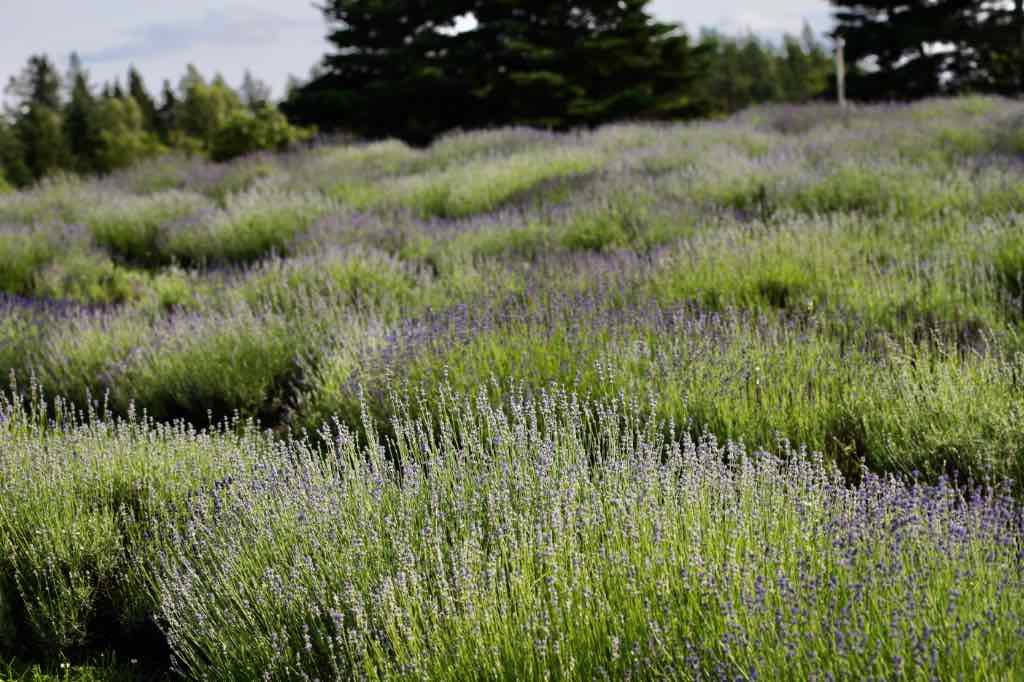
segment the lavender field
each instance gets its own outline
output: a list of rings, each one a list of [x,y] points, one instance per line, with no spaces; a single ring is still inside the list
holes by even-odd
[[[821,105],[754,109],[726,121],[683,125],[624,124],[570,135],[515,129],[453,134],[422,150],[394,142],[325,145],[221,165],[172,156],[100,179],[57,178],[26,192],[0,194],[0,372],[10,384],[0,402],[0,679],[581,679],[1013,679],[1024,676],[1024,193],[1024,103],[967,98],[844,110]]]

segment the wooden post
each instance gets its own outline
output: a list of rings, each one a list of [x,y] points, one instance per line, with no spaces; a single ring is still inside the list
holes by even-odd
[[[1024,72],[1021,71],[1024,67],[1021,63],[1024,58],[1024,0],[1015,0],[1014,7],[1014,17],[1018,34],[1018,42],[1017,47],[1018,51],[1017,58],[1017,91],[1018,95],[1024,93]]]
[[[837,91],[838,95],[838,103],[841,108],[847,107],[846,92],[846,71],[844,50],[845,46],[845,39],[839,36],[836,40],[836,50],[835,54],[836,62]]]

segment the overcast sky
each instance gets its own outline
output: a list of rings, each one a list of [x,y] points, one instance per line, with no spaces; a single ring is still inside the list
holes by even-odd
[[[166,77],[176,84],[188,63],[195,63],[205,75],[221,71],[233,85],[239,84],[246,68],[272,85],[279,96],[290,73],[303,77],[327,49],[323,19],[309,0],[175,0],[168,2],[121,0],[0,0],[0,84],[6,84],[10,76],[19,71],[30,55],[45,50],[64,70],[70,52],[77,49],[96,83],[122,75],[132,62],[140,69],[154,93]],[[825,0],[654,0],[651,7],[658,18],[681,22],[694,32],[702,26],[714,26],[733,33],[751,31],[776,36],[785,31],[798,32],[805,19],[821,32],[829,27],[829,9]]]

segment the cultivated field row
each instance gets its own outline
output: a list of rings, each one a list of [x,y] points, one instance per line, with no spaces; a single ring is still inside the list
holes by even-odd
[[[159,668],[170,659],[189,677],[434,679],[783,677],[995,679],[1022,669],[1024,542],[1018,484],[1024,473],[1024,106],[1008,100],[974,98],[842,111],[824,106],[756,109],[726,121],[689,125],[621,125],[567,135],[512,129],[449,135],[425,150],[393,142],[325,146],[220,165],[172,156],[100,179],[54,179],[28,192],[0,194],[0,374],[12,380],[0,413],[0,650],[84,658],[115,650]]]

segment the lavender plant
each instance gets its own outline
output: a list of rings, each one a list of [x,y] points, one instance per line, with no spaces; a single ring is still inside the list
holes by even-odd
[[[327,456],[299,449],[255,467],[251,474],[192,499],[186,527],[167,531],[159,576],[160,606],[181,672],[194,678],[541,679],[937,678],[996,679],[1020,669],[1024,626],[1020,506],[999,487],[955,488],[943,479],[935,486],[867,475],[860,485],[848,488],[826,463],[779,443],[776,455],[716,444],[714,438],[663,440],[654,424],[636,417],[636,404],[585,404],[569,393],[554,390],[514,395],[512,411],[494,410],[485,398],[467,402],[449,393],[419,398],[436,401],[441,421],[397,419],[395,451],[390,458],[374,438],[363,450],[343,425],[333,434]]]
[[[28,191],[0,193],[0,374],[15,390],[0,408],[0,657],[19,654],[10,670],[31,669],[16,646],[76,660],[120,660],[138,629],[171,643],[186,676],[303,678],[743,678],[1005,679],[1019,675],[1019,500],[1024,469],[1021,204],[1022,104],[1000,98],[963,98],[840,110],[824,105],[758,108],[726,120],[691,124],[624,124],[564,135],[518,128],[450,134],[429,148],[337,140],[309,149],[218,164],[173,155],[98,179],[54,178]],[[26,408],[30,385],[50,399]],[[116,643],[96,634],[115,621]]]

